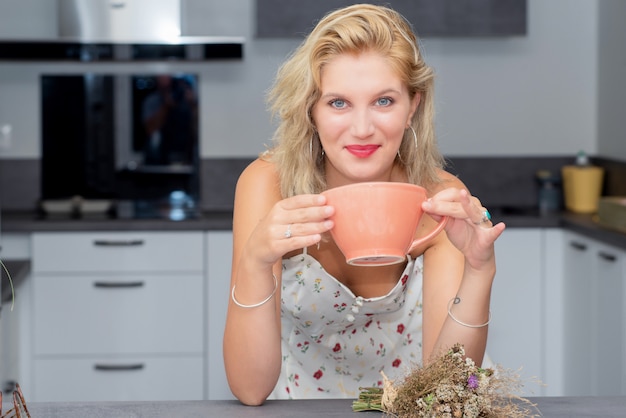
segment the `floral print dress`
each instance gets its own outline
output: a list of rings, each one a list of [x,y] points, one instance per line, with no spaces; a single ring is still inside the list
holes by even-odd
[[[421,362],[422,314],[422,256],[414,260],[409,259],[405,269],[396,286],[385,296],[370,298],[357,297],[348,288],[326,272],[316,259],[305,252],[283,261],[281,309],[282,333],[282,369],[277,385],[269,398],[275,399],[322,398],[358,398],[359,387],[382,386],[381,370],[391,379],[404,376],[409,368]]]

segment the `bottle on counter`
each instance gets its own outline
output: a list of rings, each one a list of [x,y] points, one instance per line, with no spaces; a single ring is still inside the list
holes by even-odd
[[[540,214],[544,215],[546,214],[560,211],[562,206],[561,178],[560,175],[554,173],[548,170],[538,170],[535,175],[539,185],[538,194],[538,205]]]
[[[604,175],[604,170],[600,167],[595,166],[591,164],[587,155],[584,151],[580,151],[576,157],[575,164],[562,167],[562,172],[563,186],[565,201],[565,206],[567,210],[578,213],[595,213],[598,209],[598,204],[602,190],[602,183]]]
[[[578,152],[576,159],[576,166],[581,167],[585,167],[590,165],[588,155],[582,150]]]

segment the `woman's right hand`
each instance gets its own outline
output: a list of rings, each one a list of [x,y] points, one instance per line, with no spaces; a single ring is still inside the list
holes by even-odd
[[[246,244],[245,252],[248,256],[257,257],[257,261],[271,266],[278,262],[286,253],[317,244],[321,239],[322,233],[329,231],[333,226],[333,222],[329,218],[334,212],[334,207],[326,205],[326,197],[322,195],[308,194],[294,196],[276,202],[268,213],[261,219],[253,230]]]

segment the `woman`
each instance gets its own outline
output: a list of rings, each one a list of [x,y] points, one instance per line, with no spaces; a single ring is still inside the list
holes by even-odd
[[[412,366],[459,342],[465,346],[466,354],[480,364],[485,353],[491,287],[495,272],[494,242],[504,229],[503,223],[492,227],[487,212],[458,179],[443,170],[433,131],[433,72],[423,61],[412,28],[399,14],[388,8],[363,4],[340,9],[326,16],[280,69],[269,97],[279,121],[274,146],[243,171],[237,185],[234,210],[231,295],[224,338],[225,367],[231,391],[243,404],[260,405],[268,398],[357,397],[359,387],[381,385],[381,370],[390,377],[401,376]],[[381,267],[350,267],[328,232],[334,226],[328,218],[334,210],[319,192],[342,185],[370,181],[409,182],[426,187],[430,197],[423,205],[425,215],[416,235],[425,235],[442,216],[449,216],[445,232],[411,252],[404,263]]]

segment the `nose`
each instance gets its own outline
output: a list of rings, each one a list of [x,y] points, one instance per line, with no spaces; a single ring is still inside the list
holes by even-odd
[[[356,137],[361,139],[366,138],[370,136],[374,133],[374,126],[372,118],[367,109],[354,110],[351,125],[351,134]]]

